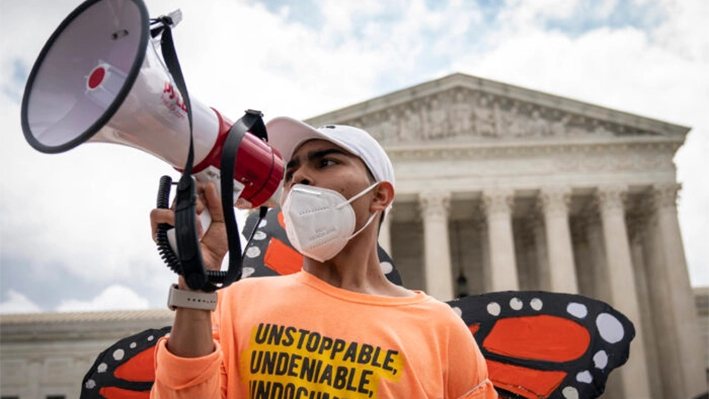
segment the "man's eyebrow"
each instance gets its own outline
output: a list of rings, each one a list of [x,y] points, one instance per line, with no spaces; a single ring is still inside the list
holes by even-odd
[[[313,151],[307,154],[307,159],[309,160],[318,159],[326,156],[332,154],[338,154],[348,156],[353,155],[348,152],[338,148],[328,148],[326,149]],[[286,164],[286,169],[294,167],[301,163],[301,159],[300,157],[294,158]]]

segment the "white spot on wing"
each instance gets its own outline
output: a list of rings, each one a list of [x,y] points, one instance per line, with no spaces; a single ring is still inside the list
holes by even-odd
[[[572,315],[578,318],[582,319],[586,317],[588,313],[587,307],[585,305],[578,303],[572,302],[567,305],[567,312]]]
[[[452,307],[452,309],[457,316],[462,317],[462,311],[459,307],[455,306],[457,307]]]
[[[598,328],[600,334],[603,339],[607,342],[612,343],[616,343],[622,340],[624,336],[624,329],[622,324],[613,316],[607,313],[600,313],[596,319],[596,324]]]
[[[578,373],[575,379],[579,382],[586,383],[590,384],[593,380],[593,378],[591,374],[588,370],[584,370],[584,371]]]
[[[537,311],[541,310],[543,306],[543,303],[541,299],[537,298],[533,298],[530,302],[530,304],[531,308]]]
[[[523,306],[523,302],[518,298],[515,297],[510,300],[509,306],[514,310],[521,310]]]
[[[562,393],[563,397],[567,399],[578,399],[579,397],[578,391],[574,387],[570,387],[566,386],[568,387],[563,388]]]
[[[595,367],[599,369],[605,369],[607,365],[608,361],[608,357],[605,351],[601,350],[594,354],[593,359]]]
[[[246,256],[249,258],[253,258],[251,259],[258,257],[261,253],[261,249],[256,246],[250,246],[246,251]]]
[[[123,349],[116,349],[113,353],[113,358],[118,361],[122,360],[124,357],[125,353]]]
[[[487,311],[490,315],[497,316],[501,313],[501,308],[499,304],[495,302],[492,302],[487,305]]]

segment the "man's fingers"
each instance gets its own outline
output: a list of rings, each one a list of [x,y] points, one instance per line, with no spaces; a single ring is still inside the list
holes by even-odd
[[[159,224],[168,224],[174,226],[174,211],[167,209],[153,209],[150,213],[151,227],[153,240],[155,241],[157,237],[157,228]]]
[[[204,196],[206,200],[206,204],[212,218],[212,222],[224,222],[223,212],[221,205],[221,199],[218,194],[216,188],[214,184],[210,182],[204,186]]]

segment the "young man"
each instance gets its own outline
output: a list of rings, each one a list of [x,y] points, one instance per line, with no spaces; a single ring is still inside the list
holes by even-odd
[[[394,200],[394,174],[390,160],[376,141],[364,131],[352,127],[329,125],[316,129],[290,118],[276,118],[267,124],[271,145],[281,153],[287,164],[281,204],[289,240],[304,256],[302,271],[289,276],[244,279],[220,291],[215,311],[193,308],[192,302],[178,301],[172,333],[158,343],[153,398],[266,398],[270,399],[471,398],[497,398],[497,394],[488,379],[486,365],[475,342],[461,319],[446,305],[420,292],[411,291],[388,282],[380,267],[377,254],[378,223]],[[213,185],[201,191],[214,220],[202,240],[203,255],[209,268],[218,268],[227,248],[219,203]],[[173,223],[171,210],[156,210],[150,215],[153,228],[159,223]],[[208,294],[190,292],[182,280],[174,295],[205,299]]]

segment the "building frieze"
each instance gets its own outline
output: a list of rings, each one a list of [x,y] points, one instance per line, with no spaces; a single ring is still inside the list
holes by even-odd
[[[676,143],[663,141],[644,142],[613,142],[589,144],[581,143],[552,143],[532,145],[510,143],[506,145],[494,146],[467,145],[419,146],[391,147],[386,149],[394,164],[410,162],[440,162],[444,160],[452,162],[483,162],[500,161],[511,167],[518,161],[542,161],[547,172],[582,172],[625,171],[674,170],[675,166],[671,157],[680,145]]]
[[[592,138],[596,139],[641,136],[658,136],[673,137],[681,142],[689,129],[684,127],[539,92],[460,74],[455,74],[444,78],[390,94],[310,119],[309,123],[317,126],[327,123],[347,124],[365,129],[383,144],[447,142],[488,142],[516,140],[543,140],[565,138]]]

